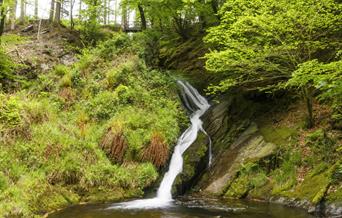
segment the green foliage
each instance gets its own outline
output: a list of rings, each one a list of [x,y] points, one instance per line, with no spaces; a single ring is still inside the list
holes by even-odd
[[[10,88],[8,87],[14,82],[22,82],[22,78],[16,75],[14,72],[17,67],[17,65],[11,60],[9,56],[5,54],[4,50],[1,47],[0,50],[0,89]]]
[[[313,203],[316,204],[320,202],[324,196],[331,182],[331,178],[332,174],[333,173],[336,166],[330,166],[326,171],[320,172],[318,175],[317,173],[308,175],[304,178],[304,182],[298,186],[296,188],[293,192],[289,192],[288,195],[292,197],[295,197],[300,199],[304,199],[308,200]],[[313,170],[317,172],[319,171],[315,170]]]
[[[0,131],[4,128],[10,128],[14,127],[18,125],[22,122],[22,118],[20,113],[21,111],[21,107],[22,107],[18,101],[18,99],[14,97],[8,97],[2,94],[0,94],[0,124],[1,126]]]
[[[83,43],[94,46],[96,45],[98,41],[102,40],[105,38],[104,34],[101,30],[100,21],[98,18],[100,17],[100,13],[102,9],[102,0],[84,0],[83,3],[85,3],[87,7],[83,10],[81,12],[81,23],[80,28],[81,32],[81,36],[83,40]]]
[[[127,35],[123,33],[116,33],[118,34],[114,34],[112,38],[109,40],[105,41],[98,46],[98,48],[99,54],[101,58],[110,59],[114,56],[118,54],[120,54],[120,52],[129,52],[128,48],[131,47],[132,44],[128,36],[129,35]]]
[[[11,46],[24,43],[26,40],[26,38],[22,36],[15,34],[6,34],[2,36],[1,37],[1,42],[2,46],[7,47],[11,47]]]
[[[202,32],[206,26],[214,24],[217,20],[215,9],[220,1],[215,0],[203,1],[179,0],[164,0],[160,1],[148,0],[124,0],[122,3],[122,7],[123,11],[127,11],[127,9],[134,9],[132,10],[142,9],[146,20],[151,22],[151,26],[154,30],[175,35],[177,35],[183,39],[187,39]],[[141,16],[140,10],[138,15]]]
[[[59,76],[63,76],[68,73],[70,69],[66,66],[64,65],[56,65],[53,70],[55,74]]]
[[[315,155],[315,160],[311,160],[313,161],[317,161],[321,159],[326,162],[330,162],[335,160],[336,155],[338,155],[338,153],[336,153],[336,148],[337,144],[335,140],[328,136],[324,130],[323,129],[319,129],[309,134],[306,138],[306,145],[310,147],[314,153]]]
[[[280,167],[274,170],[271,174],[272,179],[274,179],[274,184],[272,192],[272,194],[277,195],[278,195],[288,190],[294,186],[296,185],[296,177],[297,167],[300,165],[301,161],[301,154],[297,151],[288,151],[283,154],[282,155],[282,162]]]
[[[209,33],[205,38],[206,42],[213,46],[212,51],[205,56],[207,60],[206,67],[211,72],[221,74],[225,77],[219,85],[214,84],[209,91],[213,92],[226,91],[234,87],[258,89],[276,89],[278,84],[288,79],[295,70],[299,68],[299,64],[316,59],[323,61],[330,61],[341,47],[341,44],[337,37],[341,23],[340,4],[333,0],[326,0],[318,2],[313,0],[307,1],[275,1],[271,0],[260,1],[228,0],[220,10],[221,22],[217,27],[210,28]]]
[[[11,94],[0,94],[0,165],[0,216],[21,216],[28,217],[82,201],[118,200],[123,198],[142,195],[144,189],[152,184],[158,177],[157,169],[149,162],[141,159],[141,155],[150,142],[154,132],[158,132],[169,146],[174,144],[185,119],[178,100],[175,82],[161,71],[147,69],[143,61],[132,53],[138,49],[127,36],[118,33],[110,41],[101,43],[96,48],[85,50],[80,57],[80,61],[71,67],[57,65],[48,74],[40,76],[36,86],[29,90]],[[127,141],[128,148],[123,160],[123,165],[113,165],[99,145],[104,134],[114,123],[121,123],[124,137]]]
[[[106,92],[102,92],[97,95],[86,104],[86,110],[92,119],[93,118],[99,120],[108,119],[112,117],[115,114],[118,101],[117,97],[113,92],[105,91]]]
[[[292,77],[286,84],[287,86],[292,87],[296,87],[300,89],[308,90],[312,89],[319,90],[320,92],[317,97],[320,101],[325,102],[331,104],[334,112],[332,118],[334,121],[336,127],[342,126],[338,124],[342,119],[341,114],[342,116],[342,87],[342,62],[341,60],[328,63],[327,64],[319,62],[318,60],[312,60],[299,65],[298,69],[292,73]],[[310,95],[307,90],[304,95]],[[306,98],[309,96],[305,96]]]
[[[246,196],[249,192],[252,192],[260,188],[266,184],[268,180],[268,178],[265,171],[256,163],[250,162],[247,163],[242,165],[239,172],[238,171],[238,176],[233,181],[230,185],[226,193],[225,192],[225,197],[242,198]]]

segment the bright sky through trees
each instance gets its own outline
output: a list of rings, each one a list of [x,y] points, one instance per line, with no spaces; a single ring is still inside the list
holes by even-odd
[[[51,2],[51,0],[38,0],[38,17],[44,19],[48,19],[49,17]],[[109,21],[112,22],[114,21],[114,10],[116,7],[117,13],[117,19],[116,19],[118,23],[121,23],[121,19],[120,4],[121,0],[111,0],[113,1],[109,1],[109,6],[110,12]],[[26,15],[29,16],[34,16],[34,0],[27,0],[26,11]],[[73,14],[77,16],[79,15],[79,8],[80,0],[75,0],[74,6],[73,9]],[[63,18],[69,17],[68,16],[70,8],[70,4],[68,0],[67,2],[63,4],[65,5],[66,9],[62,15]],[[18,2],[16,13],[17,17],[19,17],[21,8],[20,9],[20,5]],[[131,13],[130,18],[131,21],[134,20],[134,13]],[[86,9],[86,7],[85,3],[82,3],[82,9]]]

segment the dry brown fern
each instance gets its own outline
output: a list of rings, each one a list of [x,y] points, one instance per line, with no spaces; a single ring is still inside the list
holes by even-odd
[[[107,131],[107,132],[103,137],[101,141],[100,145],[102,149],[106,154],[109,159],[114,163],[122,163],[125,152],[127,148],[127,143],[123,132],[121,128],[115,129],[113,128],[115,127],[110,127]]]
[[[159,168],[165,165],[168,159],[169,153],[168,145],[166,143],[163,137],[158,133],[156,132],[152,134],[151,140],[149,146],[143,151],[142,156],[142,160],[144,161],[148,161],[152,162],[155,166]]]

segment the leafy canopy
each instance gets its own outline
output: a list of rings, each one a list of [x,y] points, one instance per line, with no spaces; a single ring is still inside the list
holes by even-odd
[[[331,60],[336,56],[336,52],[342,47],[339,38],[342,21],[340,13],[342,6],[333,0],[324,0],[320,1],[312,0],[256,0],[252,1],[236,0],[228,0],[221,9],[220,14],[222,18],[220,25],[210,28],[205,40],[213,48],[206,56],[206,67],[210,72],[219,74],[222,79],[220,84],[215,84],[208,89],[212,92],[225,91],[238,86],[245,88],[260,89],[273,88],[279,83],[290,78],[292,73],[304,62],[316,59],[323,62]]]

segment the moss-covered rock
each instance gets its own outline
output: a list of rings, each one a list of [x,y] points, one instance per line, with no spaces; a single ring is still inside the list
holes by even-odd
[[[342,185],[341,182],[338,186],[334,186],[327,195],[326,199],[328,203],[337,202],[342,202]]]
[[[313,173],[308,174],[304,179],[303,183],[299,185],[292,191],[287,192],[286,194],[288,197],[292,197],[304,200],[307,200],[314,204],[316,204],[320,202],[324,197],[332,181],[332,176],[336,166],[331,166],[328,170],[318,173],[320,171],[314,170],[313,169]]]
[[[246,196],[251,188],[250,182],[249,181],[249,177],[246,175],[239,177],[232,182],[228,190],[224,196],[224,197],[237,198],[242,198]]]
[[[33,206],[37,208],[37,209],[40,213],[44,213],[66,207],[69,205],[77,204],[80,200],[80,196],[79,196],[75,193],[65,188],[60,186],[55,186],[57,187],[51,187],[44,192],[38,199],[36,203],[35,201]]]
[[[208,136],[201,132],[200,132],[196,140],[188,149],[184,154],[183,157],[184,162],[183,166],[183,170],[181,174],[177,178],[174,185],[176,189],[178,194],[182,194],[189,190],[192,186],[195,181],[201,174],[205,170],[208,165],[208,152],[209,140]]]
[[[213,170],[210,178],[211,182],[206,186],[205,191],[212,194],[224,194],[228,187],[233,186],[232,182],[235,176],[239,171],[244,164],[250,162],[256,162],[259,160],[272,155],[276,148],[274,144],[266,142],[262,136],[258,132],[258,128],[254,122],[250,127],[245,130],[235,142],[231,144],[230,149],[224,152],[217,161],[214,170]]]

